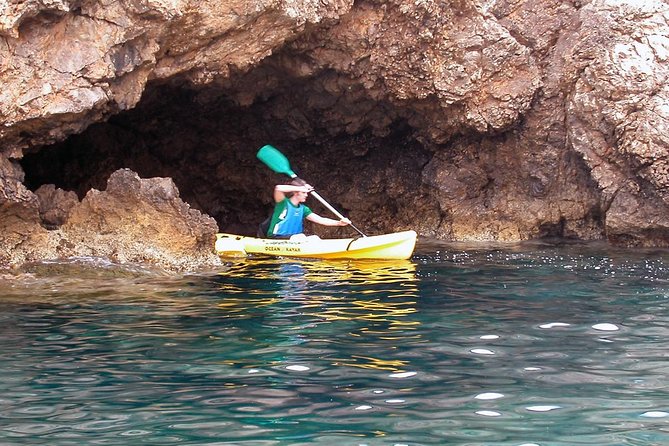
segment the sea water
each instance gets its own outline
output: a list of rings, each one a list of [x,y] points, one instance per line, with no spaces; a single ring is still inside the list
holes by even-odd
[[[327,261],[255,258],[228,262],[218,271],[176,277],[145,269],[113,265],[92,259],[33,265],[14,278],[4,277],[0,297],[0,445],[395,445],[669,445],[669,252],[662,250],[617,250],[601,246],[536,244],[498,247],[423,244],[410,261]]]

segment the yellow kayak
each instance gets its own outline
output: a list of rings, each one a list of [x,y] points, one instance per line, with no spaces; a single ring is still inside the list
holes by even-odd
[[[340,239],[322,239],[313,236],[300,239],[265,239],[221,233],[217,234],[215,250],[219,256],[226,257],[244,256],[248,254],[262,254],[275,256],[330,259],[409,259],[414,251],[417,235],[415,231],[411,230],[388,234],[364,237]]]

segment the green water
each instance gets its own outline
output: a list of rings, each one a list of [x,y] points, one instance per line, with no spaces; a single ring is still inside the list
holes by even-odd
[[[669,253],[665,251],[622,251],[593,246],[536,244],[502,249],[431,245],[421,246],[411,262],[335,262],[256,259],[229,263],[219,272],[177,278],[96,261],[68,262],[34,266],[15,280],[4,278],[0,300],[0,445],[412,445],[669,445]]]

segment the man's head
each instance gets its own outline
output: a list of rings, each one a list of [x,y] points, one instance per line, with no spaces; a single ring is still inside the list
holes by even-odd
[[[302,203],[306,201],[308,197],[308,192],[294,192],[290,196],[294,203]],[[307,184],[305,181],[298,178],[296,178],[291,181],[291,185],[296,186],[304,186]]]

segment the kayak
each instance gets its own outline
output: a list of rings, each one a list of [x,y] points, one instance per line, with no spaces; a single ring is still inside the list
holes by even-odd
[[[321,239],[314,236],[295,239],[265,239],[221,233],[217,234],[215,250],[218,255],[224,257],[237,257],[249,254],[261,254],[275,256],[328,259],[408,259],[412,254],[415,247],[417,235],[415,231],[410,230],[388,234],[364,237],[337,239]]]
[[[260,254],[276,256],[329,259],[408,259],[412,254],[415,247],[417,235],[414,230],[365,237],[338,239],[321,239],[317,237],[306,237],[302,239],[265,239],[221,233],[217,234],[215,250],[218,255],[224,257],[235,256],[244,256],[248,254]]]

